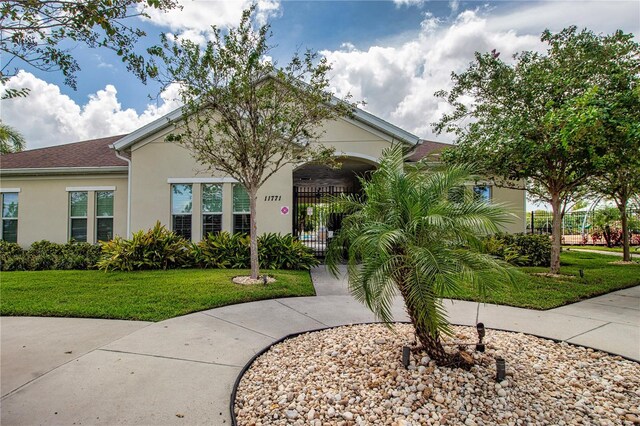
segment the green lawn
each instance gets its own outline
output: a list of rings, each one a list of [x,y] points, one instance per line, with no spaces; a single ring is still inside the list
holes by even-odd
[[[268,271],[277,281],[269,285],[241,286],[231,282],[232,276],[249,274],[247,270],[212,270],[190,269],[184,270],[125,272],[71,271],[1,272],[0,277],[0,314],[18,316],[51,316],[82,317],[158,321],[177,316],[225,305],[278,297],[315,295],[308,271]]]
[[[618,260],[614,257],[592,253],[568,252],[561,253],[561,274],[570,275],[574,278],[553,278],[529,275],[538,272],[547,272],[549,268],[521,268],[522,272],[515,280],[515,285],[504,281],[488,291],[487,297],[481,298],[474,288],[464,288],[460,295],[453,297],[465,300],[481,300],[491,303],[544,310],[575,302],[619,289],[640,285],[640,263],[635,263],[631,265],[616,265],[609,263]],[[584,278],[579,278],[579,269],[584,269]]]

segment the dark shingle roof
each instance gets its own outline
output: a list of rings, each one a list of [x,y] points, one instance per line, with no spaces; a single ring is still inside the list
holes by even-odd
[[[415,148],[412,153],[407,159],[407,160],[412,162],[416,162],[429,155],[438,153],[439,152],[446,148],[455,146],[451,144],[425,140],[421,140]]]
[[[78,142],[24,151],[0,156],[0,169],[19,169],[85,167],[99,167],[128,166],[125,161],[116,157],[114,149],[109,146],[126,135],[108,137]]]

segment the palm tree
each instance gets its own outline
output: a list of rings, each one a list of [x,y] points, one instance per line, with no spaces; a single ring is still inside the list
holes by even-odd
[[[24,149],[26,142],[24,138],[17,130],[10,126],[0,122],[0,154],[4,154],[21,151]]]
[[[339,272],[337,266],[346,257],[349,288],[355,298],[368,306],[379,319],[390,325],[392,320],[391,307],[397,292],[403,297],[406,310],[415,328],[416,336],[421,346],[438,365],[468,368],[473,364],[471,356],[463,352],[449,353],[442,346],[441,335],[451,333],[441,298],[452,295],[465,283],[477,285],[482,292],[494,280],[510,274],[496,259],[481,253],[482,236],[499,231],[499,227],[511,219],[502,206],[488,203],[477,198],[465,184],[473,179],[467,168],[459,166],[437,171],[429,170],[426,165],[405,166],[402,149],[397,145],[385,151],[378,169],[371,174],[370,180],[362,180],[363,197],[343,196],[335,201],[350,214],[343,221],[342,228],[330,246],[326,261],[331,272],[337,276]],[[476,272],[488,270],[499,272],[483,275],[481,280]]]

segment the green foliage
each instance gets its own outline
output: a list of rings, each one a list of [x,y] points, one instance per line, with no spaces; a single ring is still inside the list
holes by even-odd
[[[99,246],[86,243],[77,243],[71,242],[64,244],[54,243],[44,240],[32,244],[28,250],[24,250],[17,244],[4,242],[0,243],[0,270],[5,271],[30,270],[69,270],[74,269],[79,270],[90,269],[94,268],[100,257],[101,250]]]
[[[449,328],[441,298],[455,294],[463,283],[477,286],[484,291],[492,282],[493,278],[506,272],[499,260],[481,252],[483,235],[498,232],[500,226],[511,219],[502,206],[477,199],[466,183],[473,180],[468,169],[459,166],[433,172],[424,164],[406,168],[401,147],[397,146],[384,152],[378,169],[371,174],[371,179],[361,181],[365,197],[361,199],[350,196],[343,196],[337,200],[343,211],[351,213],[342,221],[342,227],[330,245],[327,257],[327,264],[335,274],[346,249],[349,289],[356,299],[368,306],[378,318],[387,323],[392,321],[391,308],[396,292],[400,291],[420,342],[434,359],[444,352],[439,342],[439,334],[448,332]],[[494,274],[479,280],[477,271],[493,270]]]
[[[265,58],[271,53],[269,25],[254,28],[255,5],[244,11],[239,26],[224,32],[213,26],[211,38],[203,46],[186,39],[163,36],[161,45],[150,48],[149,53],[158,59],[158,79],[164,87],[179,81],[181,99],[184,105],[182,126],[167,138],[188,148],[197,162],[212,170],[237,179],[246,189],[250,197],[251,231],[251,275],[256,279],[258,272],[257,233],[255,202],[258,189],[275,173],[288,164],[300,164],[311,161],[330,161],[333,149],[317,143],[323,131],[322,123],[351,114],[353,105],[345,100],[336,102],[330,91],[327,75],[331,68],[326,59],[309,49],[302,55],[295,54],[286,66],[280,67]]]
[[[24,138],[17,130],[10,126],[5,124],[0,121],[0,154],[5,154],[14,152],[18,152],[23,150],[26,144],[26,142]]]
[[[207,237],[196,244],[192,247],[195,264],[200,267],[207,268],[231,268],[238,269],[247,268],[250,262],[249,243],[249,237],[245,234],[231,234],[227,232],[221,232],[216,234],[210,233]]]
[[[146,231],[141,230],[133,234],[130,240],[117,237],[110,241],[101,243],[103,256],[97,265],[99,269],[107,271],[124,271],[158,269],[167,269],[189,267],[193,264],[189,242],[173,232],[168,230],[158,221],[153,228]]]
[[[317,266],[319,262],[310,248],[306,246],[291,234],[283,235],[271,233],[261,235],[258,239],[258,248],[260,267],[265,269],[302,270],[309,270],[312,266]]]
[[[551,254],[551,241],[548,235],[514,234],[500,233],[487,237],[485,241],[485,247],[488,253],[515,265],[522,266],[549,266]]]
[[[207,268],[233,268],[237,269],[248,268],[250,264],[249,237],[244,234],[230,234],[226,231],[216,234],[209,234],[206,238],[193,246],[193,253],[196,265]],[[298,270],[308,270],[319,263],[311,250],[290,234],[284,235],[270,233],[261,235],[258,239],[258,248],[260,267],[265,269]]]
[[[476,53],[474,62],[462,74],[453,74],[454,88],[449,92],[441,91],[436,94],[447,100],[455,109],[434,125],[436,132],[451,132],[456,135],[458,146],[442,155],[450,162],[472,162],[480,167],[480,172],[503,181],[507,186],[511,180],[526,179],[528,192],[538,199],[550,203],[553,209],[554,233],[551,267],[553,272],[559,272],[560,222],[566,205],[580,194],[588,181],[602,173],[604,159],[612,152],[609,139],[615,132],[623,145],[635,137],[635,142],[629,149],[637,159],[639,151],[637,147],[639,124],[637,113],[627,114],[631,108],[637,108],[637,85],[640,68],[640,48],[632,35],[618,31],[610,35],[599,35],[587,30],[578,31],[574,26],[555,34],[545,30],[540,39],[549,46],[546,53],[527,51],[516,55],[513,64],[504,62],[492,53]]]

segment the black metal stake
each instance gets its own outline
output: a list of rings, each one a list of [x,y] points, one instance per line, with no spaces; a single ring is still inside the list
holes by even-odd
[[[504,359],[500,357],[499,357],[497,358],[496,359],[496,382],[500,382],[504,380],[506,376],[506,363]]]
[[[410,361],[410,347],[406,346],[403,346],[402,351],[402,363],[406,370],[407,369],[408,369]]]
[[[584,278],[584,271],[583,269],[579,269],[579,274],[581,278]]]
[[[476,344],[476,351],[480,352],[484,352],[485,350],[485,346],[483,342],[483,338],[485,337],[485,327],[483,323],[477,323],[476,328],[477,328],[478,338],[478,344]]]

